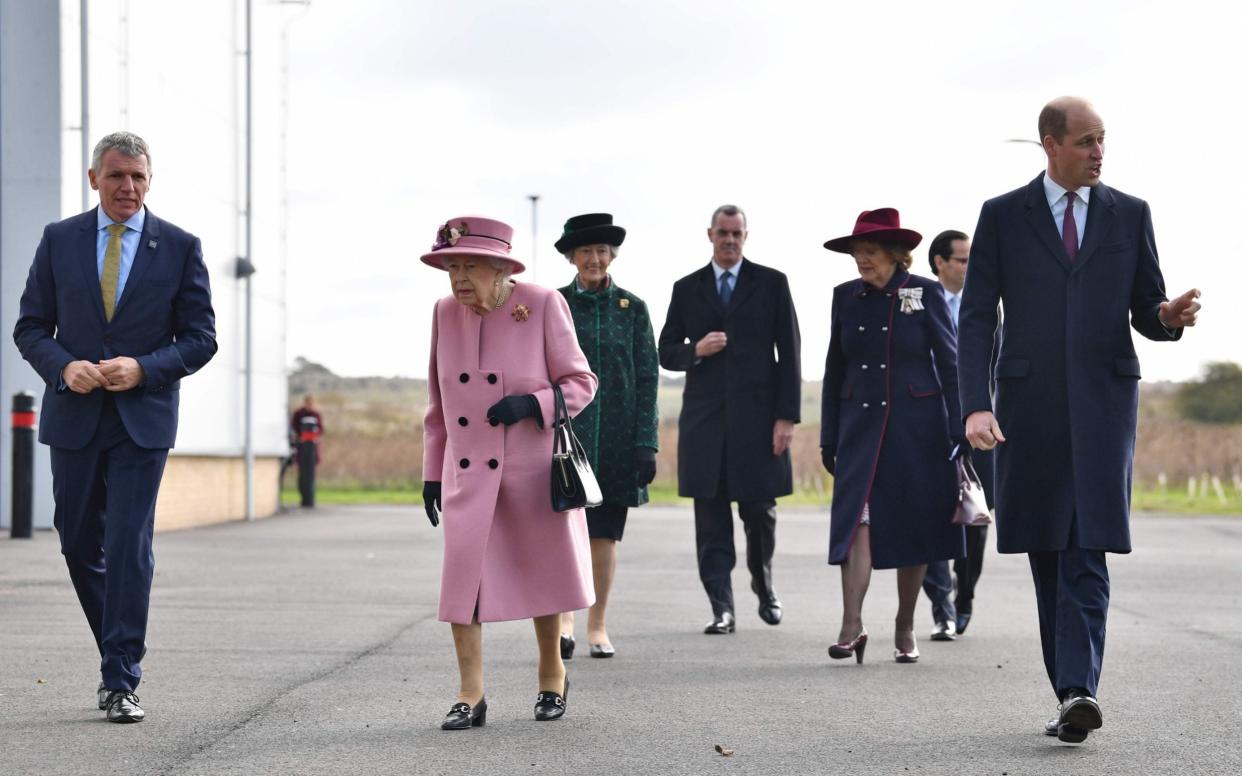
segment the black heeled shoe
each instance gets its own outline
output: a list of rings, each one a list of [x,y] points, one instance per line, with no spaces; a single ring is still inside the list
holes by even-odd
[[[567,707],[566,701],[570,682],[566,674],[563,694],[552,691],[541,691],[537,696],[534,715],[537,721],[552,721],[560,718],[565,714]]]
[[[457,730],[468,729],[472,727],[481,727],[485,725],[487,706],[485,696],[473,707],[466,703],[457,703],[452,706],[441,726],[441,730]]]
[[[828,650],[829,656],[834,659],[844,659],[854,655],[858,664],[863,664],[865,650],[868,638],[868,634],[864,629],[855,639],[849,642],[837,643],[830,646]]]
[[[575,648],[575,640],[572,634],[568,635],[560,634],[560,649],[562,661],[572,659]]]

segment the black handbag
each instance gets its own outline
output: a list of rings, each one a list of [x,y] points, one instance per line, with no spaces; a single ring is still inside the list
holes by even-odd
[[[595,507],[602,504],[602,492],[588,461],[584,449],[574,433],[561,389],[553,384],[554,402],[553,450],[550,488],[552,510],[559,512],[565,512],[585,507]]]

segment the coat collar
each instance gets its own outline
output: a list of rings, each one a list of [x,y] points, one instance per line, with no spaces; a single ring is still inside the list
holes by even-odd
[[[144,226],[123,292],[114,310],[113,321],[119,313],[127,300],[133,296],[145,272],[149,268],[158,252],[161,232],[160,220],[147,208]],[[97,235],[98,230],[99,206],[78,216],[79,234],[77,248],[79,264],[89,288],[97,290],[100,286]],[[105,319],[101,292],[87,294],[93,299],[93,305],[101,321]]]
[[[159,251],[160,239],[160,220],[147,208],[144,226],[125,287],[114,311],[114,319],[138,288],[143,276],[152,264]]]
[[[1084,265],[1095,253],[1103,238],[1112,228],[1116,213],[1115,199],[1110,189],[1102,183],[1092,187],[1088,208],[1086,230],[1075,262],[1071,262],[1058,232],[1047,201],[1043,178],[1046,173],[1041,172],[1026,187],[1025,200],[1027,220],[1050,254],[1068,274]]]
[[[878,293],[883,292],[890,296],[897,290],[904,287],[908,283],[911,278],[910,272],[902,267],[898,267],[894,272],[887,284],[881,289],[875,289],[860,278],[856,281],[857,285],[856,296],[863,297],[867,296],[873,293]]]

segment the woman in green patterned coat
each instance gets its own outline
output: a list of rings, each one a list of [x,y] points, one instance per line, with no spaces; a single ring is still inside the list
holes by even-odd
[[[628,509],[648,502],[647,486],[655,477],[658,442],[658,356],[647,306],[641,299],[615,285],[607,271],[625,237],[625,229],[612,223],[611,214],[584,214],[569,219],[555,247],[577,268],[576,280],[558,291],[566,297],[575,325],[579,343],[600,383],[594,399],[573,421],[575,433],[584,446],[603,493],[603,505],[586,510],[592,557],[596,602],[588,611],[587,634],[591,657],[608,658],[616,654],[606,629],[605,613],[616,565],[616,544],[623,536]],[[562,616],[561,650],[563,659],[571,659],[574,649],[574,613],[569,611]]]

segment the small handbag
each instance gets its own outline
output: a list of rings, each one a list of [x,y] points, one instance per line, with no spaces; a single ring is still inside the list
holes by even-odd
[[[971,460],[968,452],[963,451],[955,458],[958,486],[958,497],[952,523],[965,526],[981,526],[990,524],[992,521],[981,480]]]
[[[552,510],[559,512],[565,512],[585,507],[596,507],[602,503],[602,492],[585,454],[584,449],[574,433],[561,389],[553,383],[554,401],[553,451],[550,488]]]

